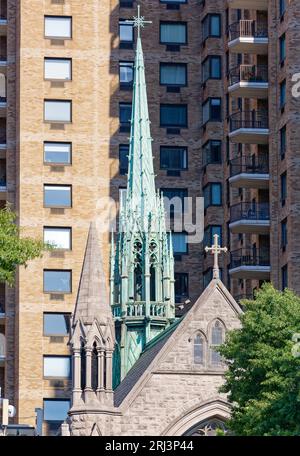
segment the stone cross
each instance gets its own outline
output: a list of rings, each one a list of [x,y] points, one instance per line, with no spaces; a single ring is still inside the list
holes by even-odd
[[[205,251],[207,252],[211,252],[214,256],[213,278],[214,279],[220,279],[219,272],[218,257],[222,252],[226,253],[228,251],[227,247],[222,248],[220,247],[218,238],[219,238],[218,234],[216,234],[212,237],[214,237],[214,244],[210,247],[205,247]]]
[[[138,16],[134,16],[133,19],[133,26],[137,28],[138,30],[138,37],[140,37],[140,32],[141,28],[144,28],[146,24],[152,24],[152,21],[146,21],[144,17],[140,15],[140,5],[137,6],[138,10]]]

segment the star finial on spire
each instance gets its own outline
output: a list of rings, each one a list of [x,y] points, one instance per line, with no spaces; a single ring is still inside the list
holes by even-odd
[[[145,17],[140,15],[140,5],[137,6],[138,10],[138,15],[133,17],[133,26],[138,29],[138,37],[140,37],[140,32],[141,28],[144,28],[146,24],[152,24],[152,21],[147,21],[146,22]]]
[[[205,247],[205,252],[211,252],[214,256],[213,279],[220,279],[219,272],[218,257],[222,252],[226,253],[228,251],[227,247],[222,248],[219,244],[219,236],[220,235],[216,234],[212,237],[214,237],[214,243],[212,247]]]

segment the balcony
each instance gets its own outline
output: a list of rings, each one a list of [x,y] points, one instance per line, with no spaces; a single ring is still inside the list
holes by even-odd
[[[229,273],[232,278],[243,279],[266,280],[270,280],[270,258],[269,251],[251,248],[249,249],[239,249],[231,253],[231,261],[230,266]]]
[[[262,99],[268,97],[268,67],[265,65],[241,65],[230,70],[229,77],[230,85],[228,89],[229,93],[234,97],[238,97]]]
[[[129,317],[133,319],[142,319],[150,317],[152,318],[155,317],[165,319],[167,318],[167,305],[164,303],[150,302],[149,306],[146,305],[146,302],[142,301],[136,301],[138,302],[127,303],[126,311],[122,311],[121,306],[117,304],[112,306],[113,317],[118,318]]]
[[[267,112],[263,111],[257,111],[254,110],[250,111],[239,111],[235,113],[230,116],[230,131],[229,136],[232,142],[236,143],[253,144],[267,144],[269,139],[269,135],[268,116]]]
[[[268,10],[268,0],[228,0],[228,6],[233,9],[239,9],[258,10]]]
[[[234,23],[229,26],[229,39],[228,46],[231,51],[235,53],[242,54],[258,54],[262,55],[268,53],[268,24],[265,22],[259,22],[252,20],[241,20]]]
[[[230,211],[230,222],[229,227],[232,232],[236,234],[240,233],[261,234],[265,234],[269,233],[270,226],[269,203],[263,203],[244,202],[231,206]]]
[[[0,366],[3,365],[6,357],[6,342],[5,335],[1,333],[0,334]]]
[[[230,175],[229,182],[233,187],[240,188],[244,188],[265,189],[269,188],[269,166],[268,157],[251,156],[241,156],[231,160],[230,163]]]

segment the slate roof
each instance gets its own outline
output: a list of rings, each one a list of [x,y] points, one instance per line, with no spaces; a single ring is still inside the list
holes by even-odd
[[[182,320],[182,318],[177,320],[164,331],[147,344],[143,352],[138,360],[123,380],[118,386],[115,390],[114,395],[114,403],[115,407],[119,407],[123,401],[147,369],[171,336],[179,324]]]

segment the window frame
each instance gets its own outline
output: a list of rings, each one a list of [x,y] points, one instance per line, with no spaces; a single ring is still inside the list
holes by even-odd
[[[67,250],[67,248],[54,248],[55,251],[64,251],[62,252],[72,251],[72,227],[58,226],[48,226],[48,225],[43,227],[43,239],[45,243],[44,234],[45,234],[45,230],[51,230],[49,229],[56,230],[54,229],[61,230],[68,230],[70,234],[69,241],[70,246]]]
[[[72,16],[56,15],[51,15],[47,14],[49,15],[44,15],[44,37],[45,39],[56,40],[72,40],[73,38],[73,18]],[[70,37],[51,36],[47,36],[46,33],[46,18],[68,19],[70,20]]]
[[[68,402],[69,404],[69,409],[71,406],[71,400],[67,398],[47,398],[43,397],[43,421],[49,423],[60,423],[64,421],[62,420],[49,420],[45,419],[45,411],[46,407],[45,406],[45,402]]]
[[[47,81],[69,82],[71,82],[73,79],[73,62],[72,58],[66,57],[44,57],[44,80]],[[49,78],[46,77],[46,62],[50,60],[55,61],[55,60],[64,61],[68,61],[70,64],[70,79]]]
[[[222,78],[222,56],[218,55],[209,55],[201,62],[202,80],[202,84],[204,84],[209,80],[221,80]],[[221,76],[217,77],[212,76],[212,61],[213,59],[217,59],[219,61],[219,65],[220,75]],[[204,66],[208,61],[209,63],[209,76],[205,79],[203,78],[204,70]]]
[[[73,189],[72,185],[66,184],[67,185],[59,184],[51,184],[45,183],[43,186],[43,197],[44,195],[43,202],[43,207],[48,209],[49,208],[54,208],[69,209],[73,207]],[[56,205],[47,206],[45,202],[45,188],[47,187],[66,187],[70,188],[70,206]]]
[[[221,355],[212,347],[217,347],[223,344],[225,340],[226,336],[226,327],[224,323],[220,318],[216,318],[210,323],[209,334],[209,363],[210,367],[217,370],[220,369],[224,369],[225,365],[224,364],[224,359],[222,362],[222,355]],[[213,339],[212,341],[213,335],[213,330],[217,322],[219,323],[222,329],[222,343],[220,344],[213,344]],[[214,352],[219,354],[217,355],[220,356],[220,363],[216,364],[212,361],[212,356]]]
[[[47,311],[43,312],[43,337],[69,337],[69,333],[64,334],[58,333],[47,334],[45,331],[45,316],[48,315],[61,315],[68,316],[69,318],[69,328],[71,327],[71,323],[72,313],[70,312],[50,312]]]
[[[222,164],[222,140],[214,139],[208,139],[203,145],[201,149],[202,149],[203,163],[204,161],[203,166],[207,166],[211,164],[213,165],[217,165]],[[212,156],[212,149],[214,141],[216,144],[217,142],[220,149],[219,151],[220,155],[220,160],[218,161],[208,161],[206,160],[208,149],[209,151],[210,157]],[[209,149],[208,148],[209,145]]]
[[[287,81],[288,80],[284,79],[280,82],[280,89],[279,93],[280,99],[280,109],[283,110],[286,104],[287,88]]]
[[[53,380],[53,379],[69,381],[72,379],[72,356],[70,355],[52,355],[44,354],[43,357],[43,379],[46,380]],[[69,376],[49,376],[45,375],[45,359],[47,359],[48,358],[52,358],[68,359],[69,363]]]
[[[160,45],[171,46],[188,46],[188,23],[185,21],[160,21],[159,24],[159,43]],[[162,25],[184,25],[185,27],[185,42],[166,42],[162,41],[162,28],[161,30]]]
[[[67,295],[71,295],[72,293],[73,284],[72,281],[72,269],[54,269],[44,268],[43,271],[43,294],[52,294]],[[45,273],[47,272],[66,272],[70,273],[70,290],[68,291],[46,291],[45,288]]]
[[[283,125],[279,132],[280,134],[280,154],[281,160],[283,160],[285,156],[287,148],[287,124]],[[284,142],[283,140],[284,137]]]
[[[179,62],[180,63],[172,62],[160,62],[159,67],[159,76],[160,86],[167,87],[187,87],[188,85],[188,64]],[[161,79],[162,73],[162,68],[164,65],[169,66],[175,66],[173,67],[179,66],[183,67],[185,70],[185,84],[177,84],[163,83]]]
[[[118,27],[119,41],[120,45],[133,45],[135,41],[135,29],[133,25],[133,21],[130,21],[130,19],[127,19],[119,18]],[[121,30],[120,28],[122,25],[126,27],[131,27],[132,29],[132,39],[131,41],[127,40],[121,40]],[[129,21],[127,24],[126,21]]]
[[[173,231],[171,232],[172,240],[173,252],[174,256],[178,256],[187,255],[189,254],[189,245],[187,241],[187,239],[188,233],[184,231],[180,232],[173,232]],[[174,235],[183,235],[185,238],[185,244],[186,250],[183,252],[181,252],[175,251],[173,241]]]
[[[202,104],[202,127],[206,126],[208,122],[222,122],[222,98],[220,97],[208,97]],[[212,119],[212,100],[219,100],[220,102],[220,117],[217,119]],[[205,107],[208,103],[209,107],[209,116],[208,120],[204,121],[204,105]]]
[[[288,222],[286,217],[285,219],[281,221],[281,248],[284,249],[285,249],[288,244]]]
[[[205,196],[204,199],[204,208],[205,210],[210,207],[218,207],[222,206],[223,202],[222,193],[222,183],[218,182],[208,182],[203,188],[203,195],[206,188],[209,188],[209,198],[210,200],[208,205],[206,207],[205,204]],[[214,185],[218,186],[220,190],[220,203],[218,204],[213,204],[212,201],[212,189]]]
[[[72,142],[54,141],[44,141],[43,144],[43,164],[46,166],[72,166]],[[48,144],[60,144],[69,145],[70,147],[70,162],[60,162],[62,163],[56,162],[49,162],[45,161],[45,145]]]
[[[181,301],[177,301],[176,298],[177,297],[184,298],[188,298],[189,296],[189,273],[183,272],[175,272],[174,277],[175,282],[174,287],[175,302],[183,302]],[[176,294],[176,285],[175,287],[176,281],[176,275],[177,277],[179,276],[183,277],[186,282],[187,287],[187,292],[186,294],[182,293],[180,295]]]
[[[183,104],[185,103],[180,104],[166,103],[161,103],[160,106],[160,128],[172,128],[187,129],[188,127],[188,104]],[[162,108],[164,107],[181,108],[185,108],[185,124],[166,124],[162,123]]]
[[[134,63],[133,61],[123,60],[119,60],[119,84],[120,90],[128,89],[132,89],[133,88],[134,78]],[[126,64],[129,68],[129,65],[132,69],[132,80],[130,83],[122,82],[121,79],[121,67],[123,63],[124,67]]]
[[[44,98],[44,103],[43,122],[46,124],[72,124],[73,120],[73,104],[71,99],[50,99],[46,98],[45,100]],[[46,104],[47,102],[56,103],[68,103],[70,106],[70,120],[47,120],[46,117]]]
[[[119,144],[119,173],[120,175],[124,175],[128,174],[128,165],[127,167],[127,171],[123,173],[123,172],[120,171],[124,169],[122,168],[121,167],[121,148],[125,148],[125,146],[128,150],[128,157],[127,161],[128,163],[130,149],[130,145],[128,144]]]
[[[161,145],[160,148],[160,168],[161,170],[170,171],[187,171],[188,169],[188,147],[186,146],[165,146]],[[183,150],[185,154],[185,158],[186,166],[185,168],[181,167],[182,168],[173,168],[167,167],[167,168],[162,166],[162,151],[163,149],[174,150]]]
[[[126,128],[131,126],[132,110],[132,102],[125,102],[121,101],[123,102],[119,102],[119,126],[122,127],[126,127]],[[121,108],[122,104],[124,107],[125,105],[129,107],[130,105],[131,109],[131,113],[129,122],[121,122]]]
[[[208,29],[208,34],[206,37],[202,36],[202,43],[205,43],[208,38],[221,38],[222,34],[222,17],[220,13],[207,13],[206,15],[201,22],[202,29],[202,33],[203,33],[205,29],[203,23],[207,20],[209,20]],[[219,23],[219,34],[217,35],[212,35],[212,17],[218,17]]]

